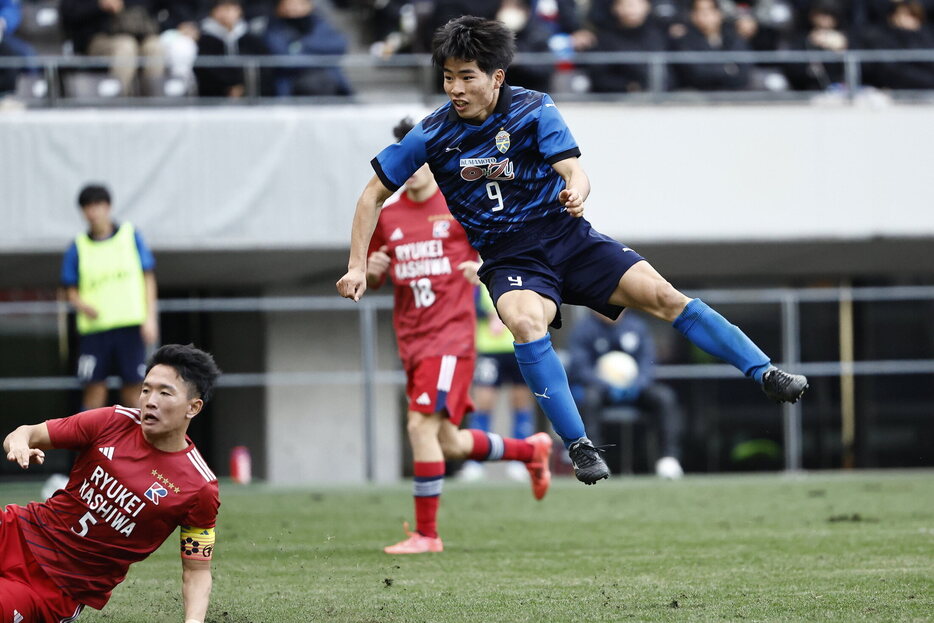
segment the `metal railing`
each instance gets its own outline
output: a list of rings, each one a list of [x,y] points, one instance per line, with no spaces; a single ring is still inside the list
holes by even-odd
[[[647,90],[642,94],[610,94],[613,99],[630,98],[678,99],[679,91],[667,91],[668,78],[673,66],[698,64],[729,63],[776,67],[798,64],[831,63],[843,65],[845,94],[853,98],[863,86],[863,70],[866,63],[934,63],[934,49],[928,50],[848,50],[841,52],[803,50],[694,52],[581,52],[569,57],[549,53],[520,53],[516,58],[516,65],[555,65],[582,68],[595,65],[640,65],[649,67]],[[262,103],[284,99],[260,94],[260,71],[282,68],[337,68],[360,76],[351,81],[361,94],[374,84],[376,94],[386,97],[398,96],[399,89],[383,89],[375,78],[382,69],[411,70],[412,78],[407,86],[423,100],[430,101],[438,97],[435,89],[436,73],[427,54],[403,54],[382,58],[367,54],[344,55],[197,57],[194,67],[242,68],[245,73],[246,96],[239,101],[246,103]],[[44,55],[32,57],[0,57],[0,68],[28,68],[44,77],[47,89],[43,97],[37,99],[50,106],[88,103],[80,98],[63,97],[61,75],[70,71],[105,70],[115,63],[128,62],[141,66],[156,62],[146,58],[129,61],[120,61],[105,57]],[[213,101],[234,102],[228,98],[207,98],[185,95],[176,97],[114,98],[88,98],[94,102],[130,103],[152,105],[206,103]],[[793,91],[777,92],[759,90],[756,97],[777,100],[811,97],[815,92]],[[355,96],[338,97],[289,98],[290,99],[346,102],[355,100]],[[741,99],[752,91],[733,91],[724,97]],[[577,94],[590,99],[605,99],[607,95]],[[725,95],[706,92],[705,97],[719,99]],[[692,91],[692,98],[696,100],[699,92]]]
[[[295,297],[172,299],[160,301],[160,313],[290,312],[294,313],[323,312],[358,313],[361,342],[361,364],[359,370],[282,372],[270,371],[223,375],[218,384],[222,387],[238,387],[316,385],[362,385],[364,408],[363,442],[367,478],[373,480],[375,396],[375,387],[380,384],[404,384],[404,375],[398,370],[378,369],[376,354],[377,311],[392,309],[392,298],[387,296],[367,296],[355,305],[334,296],[293,296]],[[917,300],[934,300],[934,286],[905,286],[901,287],[787,289],[783,288],[737,290],[698,290],[685,293],[713,304],[735,304],[780,305],[781,315],[782,357],[778,365],[814,377],[838,376],[842,378],[865,375],[934,374],[934,353],[927,359],[854,361],[848,356],[835,361],[800,362],[800,307],[808,303],[837,303],[841,310],[841,327],[847,306],[856,301],[883,302]],[[786,471],[798,471],[802,465],[801,403],[783,405],[783,430]],[[672,380],[705,379],[734,379],[742,377],[734,367],[725,364],[658,365],[657,378]],[[0,378],[0,391],[18,391],[77,390],[80,386],[76,378],[68,376]],[[51,315],[66,313],[67,307],[63,302],[0,302],[0,316]],[[841,333],[841,353],[845,352],[845,343],[853,338]],[[118,378],[109,380],[112,387],[118,386]],[[844,432],[848,425],[844,413]]]

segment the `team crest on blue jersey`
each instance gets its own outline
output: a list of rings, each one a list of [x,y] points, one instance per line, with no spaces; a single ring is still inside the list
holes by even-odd
[[[160,499],[166,497],[168,493],[167,489],[161,484],[155,481],[145,493],[145,496],[155,505],[159,505]]]
[[[502,130],[495,136],[495,143],[497,148],[501,153],[505,153],[509,149],[510,145],[510,134],[504,130]]]

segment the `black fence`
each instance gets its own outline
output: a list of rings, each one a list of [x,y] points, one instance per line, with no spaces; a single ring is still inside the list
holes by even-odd
[[[586,52],[567,58],[550,53],[519,54],[514,65],[554,67],[551,92],[566,100],[657,102],[700,101],[761,102],[806,101],[827,93],[841,100],[854,100],[867,93],[866,69],[871,67],[876,73],[901,63],[934,64],[934,50],[849,50],[844,52],[783,50],[777,51],[711,52]],[[185,105],[218,103],[263,104],[287,102],[335,103],[405,101],[435,102],[440,96],[440,80],[427,54],[402,54],[382,59],[368,54],[337,55],[197,57],[194,68],[238,68],[244,71],[244,95],[238,99],[199,97],[193,87],[173,90],[162,83],[139,91],[147,96],[124,97],[111,90],[95,91],[94,86],[107,79],[106,71],[117,61],[108,57],[66,56],[0,57],[0,68],[23,68],[18,93],[26,105],[40,107],[111,103],[115,105]],[[281,98],[262,91],[263,73],[286,69],[314,69],[335,68],[345,73],[353,87],[353,95]],[[680,65],[733,64],[746,66],[753,75],[746,89],[730,91],[705,91],[673,87],[671,77]],[[636,92],[594,94],[573,78],[586,76],[586,68],[597,65],[641,66],[647,69],[646,85]],[[811,67],[833,65],[843,68],[842,82],[830,84],[824,91],[795,91],[780,79],[784,68],[801,65]],[[919,89],[885,92],[897,99],[934,101],[931,90]],[[146,58],[130,61],[139,66],[154,62]],[[75,88],[75,83],[85,80],[91,88]]]

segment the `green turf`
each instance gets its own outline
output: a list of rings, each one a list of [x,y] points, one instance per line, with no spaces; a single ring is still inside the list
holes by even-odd
[[[224,484],[215,563],[215,587],[208,621],[219,623],[318,621],[384,623],[757,620],[776,621],[934,621],[934,472],[860,472],[838,474],[690,477],[677,483],[647,478],[618,478],[589,488],[566,479],[557,481],[545,501],[536,503],[523,486],[504,483],[482,485],[447,482],[439,522],[446,549],[443,554],[391,558],[380,548],[401,538],[401,521],[412,516],[409,486],[298,490]],[[178,553],[174,540],[134,569],[103,612],[88,611],[80,620],[125,623],[181,620]],[[0,485],[0,504],[27,499],[38,486]]]

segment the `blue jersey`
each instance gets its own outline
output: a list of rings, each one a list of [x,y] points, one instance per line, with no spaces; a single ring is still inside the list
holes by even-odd
[[[534,231],[565,211],[557,199],[566,184],[550,165],[567,158],[580,156],[580,150],[552,100],[547,94],[505,85],[501,89],[494,112],[480,125],[461,120],[449,101],[422,120],[401,141],[386,148],[373,159],[372,164],[379,178],[388,189],[395,191],[421,166],[427,162],[446,199],[451,213],[464,228],[472,245],[480,252],[510,234],[520,231]]]

